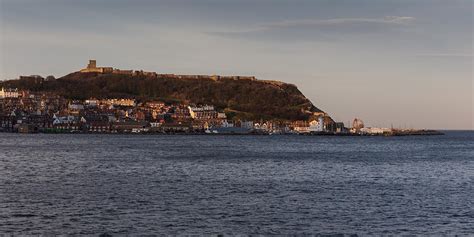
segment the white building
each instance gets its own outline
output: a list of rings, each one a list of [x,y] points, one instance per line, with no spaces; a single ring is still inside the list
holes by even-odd
[[[136,101],[133,99],[108,99],[104,101],[104,104],[116,106],[132,107],[136,106]]]
[[[82,110],[84,109],[84,105],[79,103],[70,103],[68,106],[69,109],[72,110]]]
[[[9,89],[1,88],[0,91],[0,98],[18,98],[20,95],[19,91],[17,90],[19,89]]]
[[[308,130],[310,131],[308,132],[320,132],[324,131],[324,119],[321,115],[318,119],[318,121],[314,120],[313,120],[308,124],[310,125]]]
[[[203,105],[203,106],[196,107],[198,106],[188,106],[189,113],[191,117],[191,118],[199,120],[211,119],[215,119],[219,116],[217,110],[216,112],[214,106],[210,105]]]
[[[73,116],[67,116],[59,117],[54,114],[53,117],[53,125],[66,124],[72,123],[76,121],[76,118]]]
[[[360,131],[363,134],[382,134],[391,133],[392,131],[392,129],[388,128],[380,128],[372,127],[368,127],[366,128],[361,128]]]
[[[299,133],[304,133],[319,132],[323,132],[324,130],[324,118],[325,117],[321,116],[317,119],[319,120],[313,120],[309,122],[309,126],[305,126],[295,127],[294,130]]]
[[[227,117],[225,113],[218,113],[217,116],[218,119],[227,119]]]
[[[225,128],[234,127],[234,124],[233,123],[229,123],[227,120],[223,120],[221,124],[221,127]]]
[[[99,105],[99,101],[94,99],[87,99],[89,100],[85,100],[85,105],[90,108],[94,108],[98,106]]]
[[[150,122],[150,126],[153,128],[160,127],[162,124],[163,123],[157,122]]]

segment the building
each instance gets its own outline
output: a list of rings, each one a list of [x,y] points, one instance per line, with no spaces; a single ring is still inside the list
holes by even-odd
[[[112,73],[117,74],[127,75],[131,75],[133,74],[133,70],[127,70],[113,69]]]
[[[19,93],[18,89],[14,89],[2,88],[0,90],[0,98],[19,98],[20,96],[20,91]]]
[[[334,126],[335,126],[335,132],[338,133],[347,133],[348,131],[346,127],[345,128],[344,123],[340,122],[336,122]]]
[[[84,105],[85,103],[85,107],[90,108],[95,108],[99,105],[100,101],[95,99],[87,99],[89,100],[85,100]]]
[[[148,102],[147,101],[146,106],[152,109],[160,109],[164,107],[165,107],[165,103],[158,101],[151,101],[153,102]]]
[[[309,132],[323,132],[324,130],[324,117],[321,116],[317,119],[319,120],[312,120],[309,124]]]
[[[254,122],[252,121],[241,121],[240,127],[244,128],[253,129],[254,127]]]
[[[299,133],[312,133],[323,132],[325,131],[324,124],[324,118],[326,117],[321,116],[317,118],[319,119],[317,120],[313,120],[308,123],[306,122],[300,123],[302,122],[296,123],[293,126],[293,130]]]
[[[14,117],[13,117],[6,115],[0,115],[0,131],[12,131],[13,127],[14,123],[15,125]]]
[[[84,105],[83,104],[76,101],[75,102],[69,103],[68,106],[69,110],[73,111],[77,111],[82,110],[84,109]]]
[[[377,135],[384,134],[390,134],[392,133],[392,129],[388,128],[384,128],[368,127],[363,127],[365,128],[361,128],[360,131],[361,134]]]
[[[97,67],[96,64],[96,60],[89,60],[89,63],[86,68],[80,70],[81,73],[87,73],[91,72],[102,73],[111,73],[115,70],[111,67]]]
[[[154,72],[132,71],[134,70],[123,70],[111,67],[97,67],[96,62],[96,60],[89,60],[89,63],[86,68],[80,70],[80,72],[85,73],[93,72],[100,73],[110,73],[126,75],[138,75],[153,76],[158,75]]]
[[[217,119],[218,117],[218,113],[219,112],[215,111],[214,106],[209,105],[206,105],[198,107],[194,106],[188,106],[189,112],[190,115],[192,119],[198,120],[202,120]]]
[[[136,106],[136,101],[133,99],[109,99],[105,101],[105,104],[109,105],[118,106],[132,107]]]
[[[178,105],[173,108],[171,112],[171,117],[173,120],[182,121],[189,120],[192,118],[190,114],[189,108],[184,105]]]

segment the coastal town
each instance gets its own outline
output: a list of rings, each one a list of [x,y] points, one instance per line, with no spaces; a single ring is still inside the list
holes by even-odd
[[[267,121],[235,121],[227,119],[226,114],[217,110],[213,105],[175,104],[169,104],[159,101],[151,101],[143,102],[132,99],[121,98],[103,99],[96,99],[92,98],[84,101],[69,100],[53,94],[39,94],[3,87],[0,91],[0,131],[25,133],[42,132],[48,133],[71,132],[106,133],[189,133],[236,134],[305,133],[330,131],[324,124],[324,114],[317,120],[307,122],[303,121],[297,121],[286,123]],[[342,125],[337,132],[344,132]]]
[[[382,135],[386,136],[399,135],[426,135],[437,134],[437,131],[365,127],[361,119],[354,119],[351,125],[333,121],[325,112],[313,112],[310,120],[265,120],[261,119],[257,121],[237,119],[231,117],[223,110],[211,104],[201,104],[138,99],[134,98],[90,98],[83,100],[67,99],[53,92],[36,92],[14,88],[0,88],[0,132],[37,133],[118,133],[151,134],[257,134],[261,135],[280,134],[323,135]],[[90,60],[86,68],[79,70],[80,73],[142,74],[157,76],[157,72],[148,72],[116,69],[109,67],[96,67],[96,60]],[[40,76],[23,76],[19,79],[28,79],[41,82],[55,79],[50,77],[44,78]],[[192,75],[182,76],[173,74],[172,77],[200,79],[206,76]],[[257,80],[253,77],[231,77],[240,80]],[[214,80],[219,80],[221,76],[207,76]]]

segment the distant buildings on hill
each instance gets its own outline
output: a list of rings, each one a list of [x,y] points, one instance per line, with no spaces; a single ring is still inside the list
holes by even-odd
[[[115,69],[111,67],[97,67],[96,60],[89,60],[89,62],[86,68],[80,70],[81,73],[92,73],[90,72],[97,73],[112,73],[116,74],[133,75],[135,71],[131,70],[127,70]]]
[[[0,88],[0,131],[13,132],[81,132],[104,133],[149,133],[227,133],[241,134],[245,133],[266,134],[325,134],[360,135],[381,135],[385,136],[398,135],[436,135],[440,133],[421,130],[408,130],[389,128],[367,127],[361,119],[355,118],[350,129],[346,128],[343,123],[334,122],[325,112],[314,112],[308,120],[283,121],[275,120],[265,120],[253,121],[229,118],[224,111],[212,105],[200,104],[168,103],[161,101],[143,101],[127,98],[120,98],[76,100],[69,100],[52,93],[39,93],[9,88]]]
[[[331,119],[325,113],[315,113],[312,119],[305,121],[291,121],[263,120],[255,121],[238,119],[227,116],[222,109],[217,108],[213,105],[206,104],[178,103],[166,103],[162,101],[144,101],[128,98],[119,98],[75,100],[66,99],[53,93],[37,92],[7,88],[0,88],[0,131],[13,132],[76,132],[125,133],[129,132],[136,133],[146,132],[165,133],[238,133],[276,134],[293,133],[298,134],[334,132],[338,131]]]
[[[86,68],[80,70],[80,72],[85,73],[95,72],[98,73],[111,73],[113,72],[113,68],[111,67],[97,67],[96,62],[96,60],[89,60],[89,63]]]
[[[231,76],[209,75],[187,75],[165,74],[159,74],[155,72],[148,72],[141,70],[140,71],[136,70],[123,70],[110,67],[97,67],[97,63],[96,60],[90,60],[86,68],[80,70],[79,72],[84,73],[109,73],[113,74],[134,75],[140,75],[156,77],[162,77],[178,79],[202,79],[219,80],[223,79],[240,80],[256,80],[255,76]],[[282,84],[282,82],[272,81],[265,81],[273,84]]]

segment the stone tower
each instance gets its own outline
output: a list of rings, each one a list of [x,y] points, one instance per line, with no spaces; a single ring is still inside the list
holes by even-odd
[[[89,69],[93,69],[97,68],[96,65],[96,60],[89,60],[89,63],[87,67]]]

